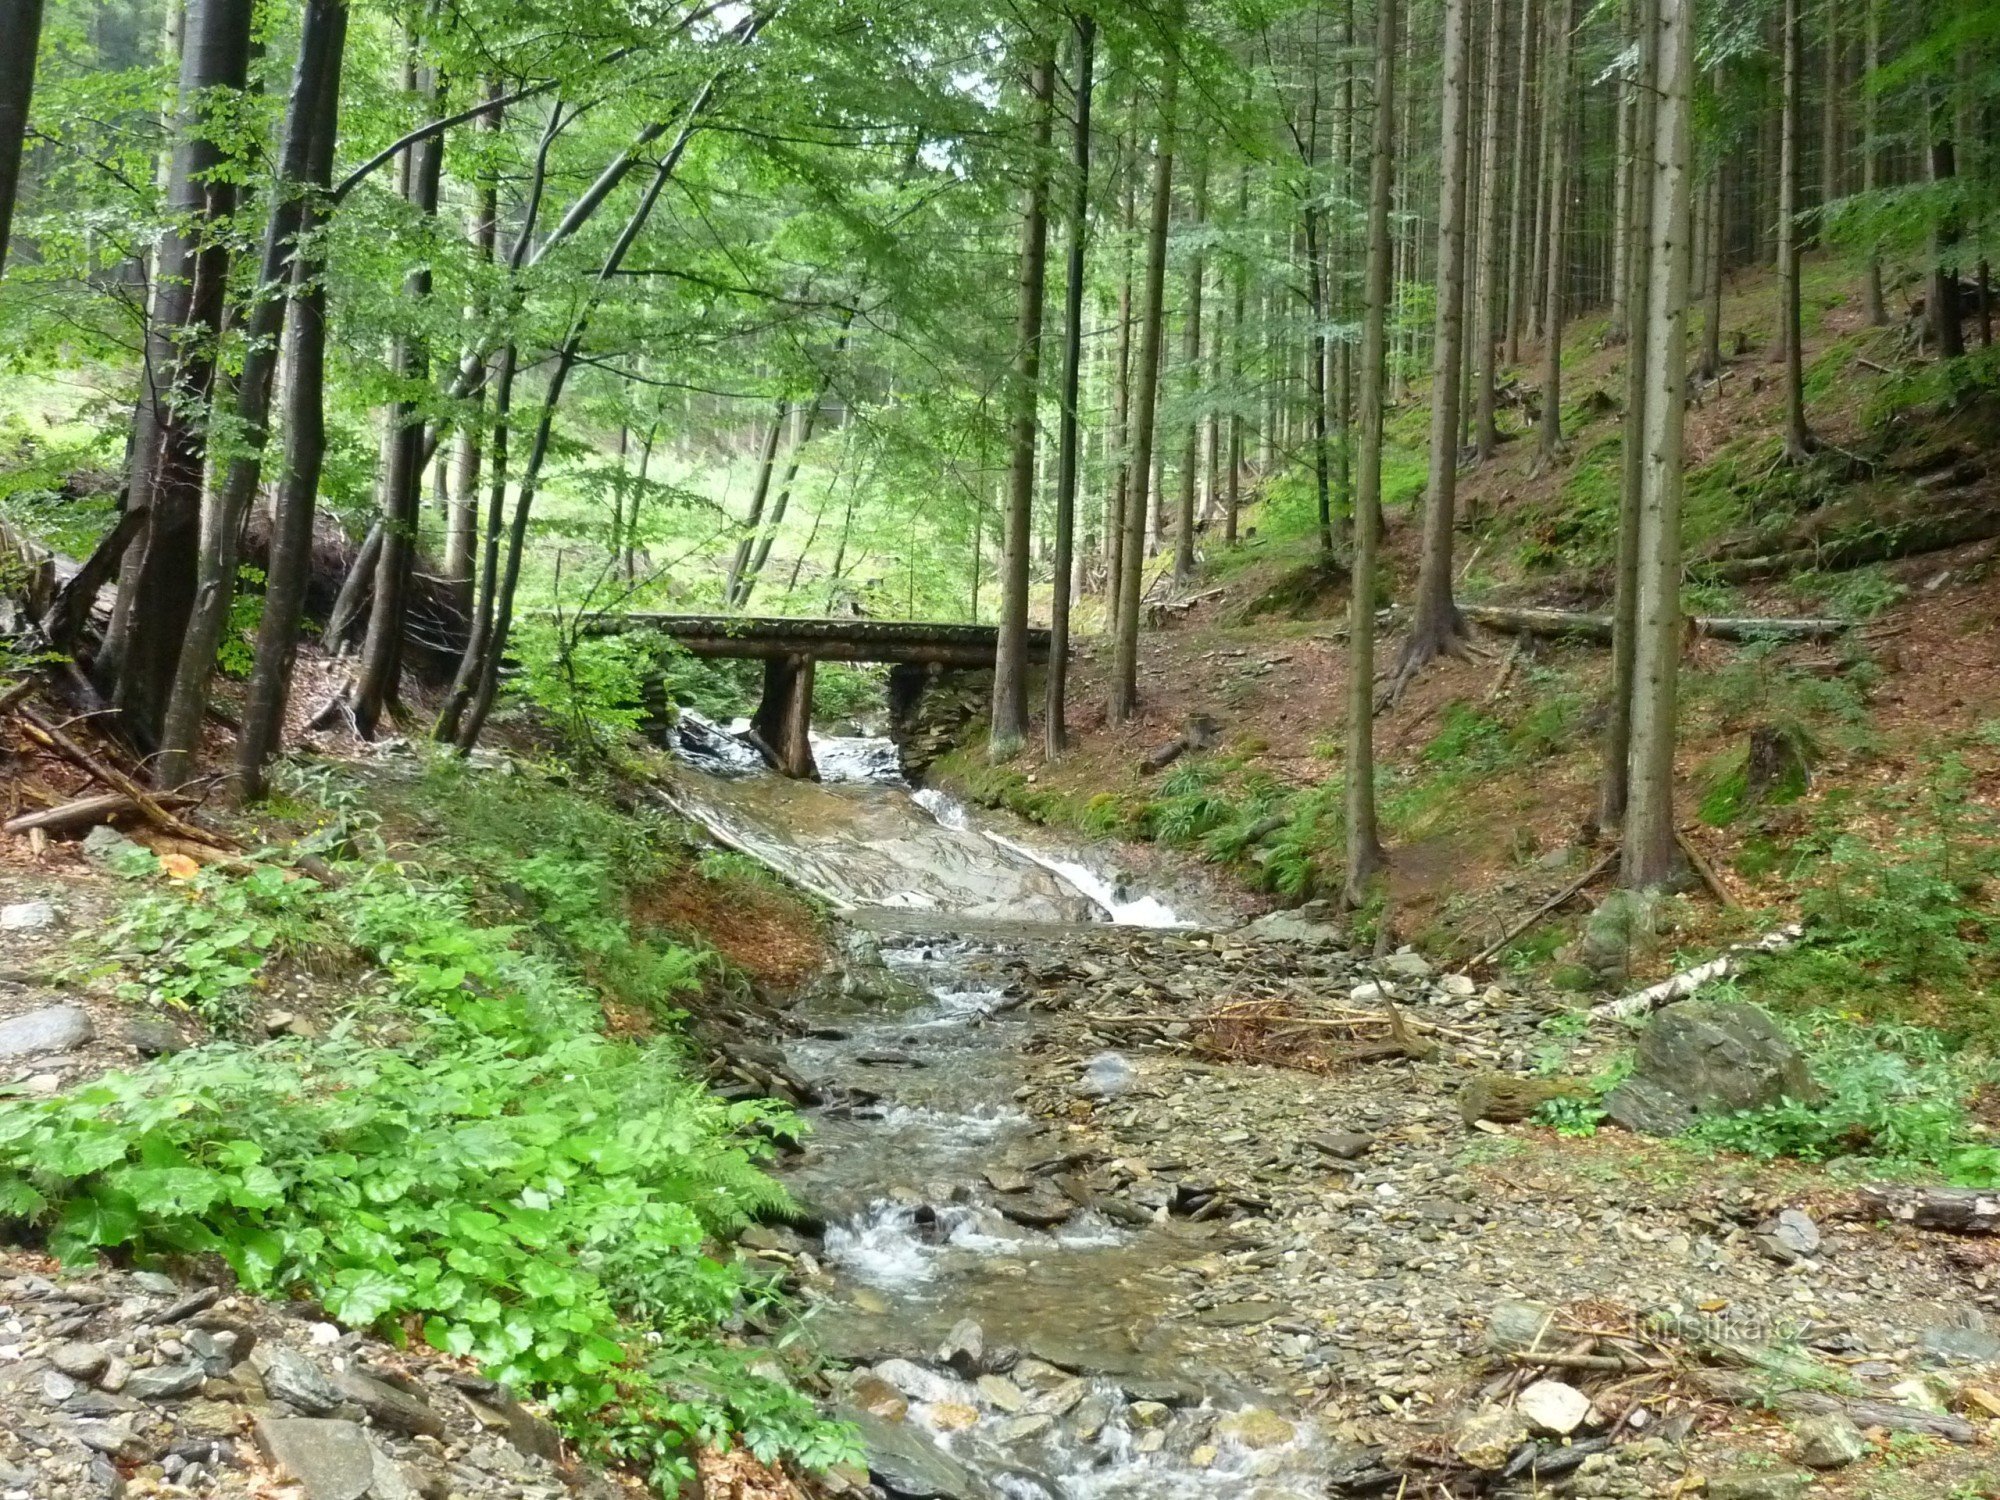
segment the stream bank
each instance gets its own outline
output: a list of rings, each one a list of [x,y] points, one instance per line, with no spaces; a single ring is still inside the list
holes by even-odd
[[[1537,1125],[1467,1125],[1457,1103],[1468,1078],[1542,1070],[1559,999],[1435,973],[1414,953],[1359,958],[1310,913],[1240,925],[1219,910],[1194,926],[1173,893],[1148,901],[1102,867],[888,783],[819,786],[689,777],[682,804],[733,842],[812,884],[841,914],[838,970],[793,1006],[785,1062],[821,1102],[791,1185],[815,1209],[822,1233],[758,1232],[750,1248],[799,1291],[843,1413],[862,1427],[872,1472],[835,1483],[906,1497],[1151,1497],[1574,1493],[1588,1495],[1944,1494],[1994,1476],[1992,1419],[1977,1414],[2000,1357],[1991,1271],[1950,1241],[1849,1217],[1850,1193],[1821,1174],[1719,1160],[1616,1133],[1568,1141]],[[1881,1400],[1974,1411],[1946,1423],[1965,1444],[1877,1422],[1840,1468],[1805,1469],[1812,1434],[1698,1370],[1715,1347],[1793,1350]],[[1277,1068],[1208,1024],[1221,1007],[1292,995],[1376,1008],[1389,997],[1426,1044]],[[1508,1341],[1524,1317],[1561,1333],[1563,1348],[1651,1350],[1623,1379],[1520,1360]],[[1814,1252],[1780,1263],[1757,1231],[1783,1208],[1815,1221]],[[1584,1404],[1560,1431],[1530,1417],[1550,1384]],[[1620,1039],[1582,1038],[1571,1065]]]

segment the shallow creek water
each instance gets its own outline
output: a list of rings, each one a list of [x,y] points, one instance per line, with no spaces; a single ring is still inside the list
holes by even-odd
[[[1116,1224],[1088,1210],[1038,1223],[1021,1184],[1062,1169],[1063,1139],[1017,1106],[1033,1019],[1014,1009],[996,971],[999,960],[1087,924],[1194,925],[1192,913],[1126,884],[1085,857],[987,826],[940,794],[906,788],[883,741],[815,741],[823,783],[786,782],[731,754],[713,727],[699,725],[684,753],[704,770],[681,786],[682,808],[725,840],[819,893],[847,914],[848,979],[809,1004],[788,1060],[828,1097],[790,1182],[827,1220],[812,1330],[833,1357],[855,1363],[854,1411],[870,1444],[874,1477],[890,1494],[1019,1500],[1192,1500],[1225,1496],[1272,1500],[1317,1493],[1316,1436],[1307,1422],[1271,1419],[1283,1402],[1198,1363],[1177,1312],[1177,1269],[1209,1249],[1199,1227],[1172,1220]],[[978,1325],[984,1357],[945,1354],[968,1321]]]

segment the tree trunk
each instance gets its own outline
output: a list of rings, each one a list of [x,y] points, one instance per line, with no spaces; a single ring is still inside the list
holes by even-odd
[[[1861,90],[1863,114],[1863,193],[1872,195],[1879,187],[1880,149],[1878,104],[1874,83],[1880,64],[1880,37],[1882,0],[1862,0],[1864,8],[1864,70]],[[1868,252],[1864,288],[1864,306],[1871,326],[1884,326],[1887,321],[1879,248],[1871,244]]]
[[[1780,316],[1785,414],[1784,456],[1790,463],[1804,462],[1816,444],[1805,421],[1803,388],[1799,216],[1802,21],[1799,0],[1785,0],[1783,15],[1783,91],[1777,231],[1781,301]]]
[[[235,207],[237,194],[225,147],[234,131],[233,102],[246,83],[253,6],[249,0],[189,0],[180,74],[175,147],[165,195],[169,224],[156,250],[156,288],[134,421],[126,505],[145,516],[143,531],[126,555],[117,604],[97,667],[129,736],[148,751],[157,746],[187,619],[193,606],[200,539],[200,505],[207,452],[207,405],[215,374],[214,347],[223,319],[229,258],[228,243],[220,229]]]
[[[725,576],[723,598],[725,608],[736,610],[743,577],[764,523],[764,515],[776,473],[777,456],[785,429],[791,419],[792,407],[789,399],[781,397],[777,403],[759,451],[758,466],[742,535],[738,543]]]
[[[1647,420],[1652,372],[1649,362],[1651,322],[1643,317],[1631,323],[1626,357],[1625,408],[1621,445],[1622,479],[1613,609],[1612,673],[1595,826],[1601,832],[1622,827],[1627,804],[1638,603],[1639,545],[1645,494]],[[1633,0],[1628,9],[1634,53],[1634,70],[1622,89],[1632,102],[1623,135],[1631,160],[1626,173],[1629,186],[1628,254],[1621,269],[1629,279],[1626,306],[1644,306],[1651,280],[1651,225],[1655,116],[1658,81],[1655,72],[1660,0]]]
[[[652,214],[715,97],[722,74],[712,74],[689,103],[676,139],[659,161],[654,173],[605,259],[592,290],[575,316],[556,356],[524,468],[509,531],[505,564],[496,593],[491,633],[478,662],[476,683],[453,742],[462,755],[475,745],[497,696],[500,669],[508,646],[514,601],[524,553],[528,524],[564,387],[577,363],[596,308]],[[748,47],[763,24],[754,16],[739,24],[731,37],[736,46]]]
[[[484,358],[476,349],[468,348],[460,361],[460,381],[474,381],[473,408],[459,428],[454,445],[441,572],[458,595],[461,609],[470,612],[478,528],[477,519],[482,458],[481,443],[486,387]],[[476,192],[472,241],[477,260],[484,265],[491,265],[497,249],[498,209],[497,180],[489,173],[482,173]],[[504,123],[503,110],[496,108],[480,118],[480,131],[498,137]],[[487,88],[489,102],[501,95],[498,78],[489,80]],[[468,308],[468,316],[477,317],[483,309]]]
[[[1463,650],[1463,626],[1452,591],[1461,349],[1464,322],[1466,238],[1465,187],[1470,124],[1466,93],[1469,35],[1467,11],[1471,0],[1446,0],[1441,155],[1443,160],[1438,231],[1438,292],[1432,379],[1428,485],[1424,510],[1421,560],[1413,622],[1397,668],[1396,692],[1440,652]]]
[[[1476,349],[1474,447],[1481,462],[1494,456],[1498,443],[1496,412],[1497,362],[1500,338],[1501,270],[1499,213],[1501,197],[1500,100],[1502,92],[1502,45],[1506,0],[1489,0],[1484,116],[1482,123],[1482,166],[1478,208],[1480,254],[1473,326]]]
[[[390,405],[385,426],[381,502],[383,542],[376,569],[369,623],[352,692],[351,707],[356,728],[364,738],[372,737],[385,707],[397,699],[411,575],[417,546],[425,455],[425,421],[414,394],[402,394]],[[404,197],[422,218],[431,219],[437,212],[444,142],[440,134],[411,146],[403,161]],[[429,380],[429,353],[422,334],[404,332],[394,339],[390,364],[400,392],[412,392]],[[405,81],[434,116],[440,95],[436,70],[419,60],[413,36]],[[418,260],[405,275],[402,294],[413,313],[431,297],[432,274],[428,261]]]
[[[1232,400],[1227,425],[1227,456],[1225,464],[1223,509],[1224,545],[1232,548],[1237,544],[1244,448],[1244,426],[1240,406],[1244,370],[1242,349],[1247,298],[1247,261],[1239,252],[1232,263],[1232,307],[1230,316],[1229,377]],[[1249,178],[1247,167],[1239,168],[1236,220],[1239,230],[1248,222]]]
[[[1391,248],[1389,222],[1393,194],[1395,65],[1397,22],[1396,0],[1378,0],[1374,79],[1375,106],[1372,139],[1362,342],[1358,376],[1358,455],[1354,507],[1350,618],[1348,719],[1345,773],[1346,853],[1345,898],[1350,907],[1365,904],[1373,877],[1383,862],[1375,795],[1373,746],[1375,599],[1383,442],[1387,317],[1390,298]]]
[[[1694,38],[1693,0],[1660,0],[1655,55],[1658,81],[1653,158],[1647,188],[1651,192],[1648,283],[1646,299],[1648,376],[1644,484],[1641,508],[1630,783],[1624,828],[1622,878],[1627,886],[1640,889],[1661,885],[1674,871],[1680,859],[1674,828],[1673,775],[1677,720],[1677,678],[1681,644],[1680,604],[1686,308],[1689,273],[1689,176]]]
[[[1046,274],[1048,158],[1052,135],[1053,49],[1039,53],[1032,66],[1028,86],[1033,114],[1030,167],[1018,265],[1018,314],[1010,399],[1010,460],[1008,500],[1004,518],[1000,588],[1000,612],[988,754],[991,761],[1004,761],[1019,753],[1027,734],[1027,640],[1033,506],[1035,490],[1040,380]]]
[[[1528,302],[1527,283],[1531,267],[1522,259],[1527,246],[1527,220],[1535,200],[1530,190],[1534,164],[1527,152],[1529,123],[1533,96],[1535,54],[1533,46],[1541,7],[1539,0],[1523,0],[1518,54],[1511,159],[1513,166],[1510,195],[1507,261],[1506,362],[1519,364],[1521,340]]]
[[[1131,407],[1132,315],[1136,220],[1136,184],[1139,173],[1140,143],[1135,126],[1131,151],[1122,159],[1121,228],[1122,253],[1117,313],[1118,324],[1113,411],[1114,477],[1107,493],[1105,522],[1106,586],[1105,629],[1115,640],[1119,627],[1125,516],[1132,487],[1129,444]]]
[[[518,348],[509,341],[498,349],[491,381],[491,441],[489,456],[488,500],[475,604],[467,640],[449,690],[430,733],[436,742],[455,744],[478,685],[494,627],[500,569],[500,539],[506,516],[512,392],[518,360]],[[544,197],[550,151],[565,119],[560,100],[551,108],[534,158],[519,228],[507,259],[509,274],[517,273],[529,257]]]
[[[1572,72],[1570,34],[1574,27],[1575,0],[1558,0],[1549,58],[1550,93],[1545,105],[1550,143],[1547,176],[1547,262],[1542,309],[1543,369],[1536,466],[1545,467],[1557,457],[1563,440],[1561,363],[1568,265],[1567,225],[1570,190],[1571,146],[1569,117]]]
[[[1724,202],[1723,175],[1726,169],[1725,162],[1717,161],[1712,168],[1708,189],[1712,227],[1710,248],[1712,255],[1707,286],[1708,303],[1704,326],[1704,346],[1697,373],[1704,380],[1713,380],[1721,373],[1722,364],[1721,327],[1725,267]]]
[[[319,217],[312,202],[328,186],[321,165],[329,169],[333,150],[320,139],[334,129],[340,78],[347,20],[346,0],[306,0],[296,62],[255,285],[243,320],[244,355],[234,382],[234,445],[205,502],[196,601],[190,613],[163,726],[158,777],[161,785],[178,785],[188,774],[208,703],[208,687],[234,599],[239,537],[261,478],[275,371],[300,251],[300,233]]]
[[[292,259],[282,425],[285,443],[273,510],[273,528],[254,663],[236,748],[233,789],[241,800],[258,800],[264,792],[264,767],[282,737],[311,565],[312,541],[319,480],[325,450],[324,393],[326,330],[325,247],[319,232],[327,211],[317,193],[304,198],[298,236],[301,252]],[[316,99],[321,112],[315,126],[306,177],[316,190],[329,184],[338,135],[339,73],[347,14],[344,0],[331,5],[340,33],[324,41],[329,80]]]
[[[1183,384],[1189,404],[1177,498],[1174,579],[1178,585],[1192,580],[1195,571],[1195,503],[1198,477],[1200,418],[1195,408],[1201,396],[1202,306],[1205,259],[1198,249],[1189,257],[1182,348]],[[1198,230],[1206,219],[1208,167],[1205,156],[1195,164],[1192,188],[1192,225]]]
[[[1840,0],[1823,0],[1823,18],[1824,50],[1822,71],[1820,164],[1821,172],[1819,208],[1823,211],[1842,195],[1842,137],[1841,94],[1843,85],[1841,19]]]
[[[1956,359],[1964,354],[1957,257],[1953,253],[1960,233],[1954,217],[1946,215],[1934,225],[1931,234],[1929,283],[1926,302],[1932,344],[1939,359]],[[1928,178],[1934,186],[1950,182],[1957,174],[1953,113],[1949,90],[1929,81],[1924,85],[1929,96]]]
[[[1154,167],[1138,363],[1134,388],[1133,434],[1120,573],[1117,583],[1119,606],[1109,707],[1110,722],[1121,724],[1131,717],[1137,705],[1137,655],[1148,486],[1152,468],[1164,311],[1165,268],[1172,189],[1175,118],[1179,80],[1178,57],[1166,57]]]
[[[1609,345],[1623,344],[1627,337],[1632,277],[1629,273],[1629,255],[1637,240],[1633,224],[1634,196],[1634,116],[1639,103],[1636,87],[1620,68],[1615,88],[1616,137],[1610,227],[1612,256],[1609,321],[1604,341]],[[1644,0],[1627,0],[1622,7],[1622,38],[1628,50],[1649,44],[1642,36],[1643,19],[1635,19],[1635,10],[1643,7]]]
[[[1045,705],[1045,755],[1054,760],[1066,746],[1066,693],[1075,546],[1075,507],[1079,462],[1079,409],[1086,284],[1086,238],[1088,227],[1091,114],[1095,25],[1089,14],[1079,13],[1074,20],[1076,75],[1073,87],[1074,108],[1071,188],[1065,286],[1065,326],[1060,398],[1052,576],[1050,660],[1047,667]]]
[[[43,8],[42,0],[0,0],[0,276],[4,271],[35,75]]]

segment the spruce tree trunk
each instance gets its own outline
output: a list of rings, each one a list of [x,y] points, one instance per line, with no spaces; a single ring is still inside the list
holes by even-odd
[[[1536,465],[1543,468],[1557,457],[1563,440],[1561,362],[1568,266],[1567,218],[1570,192],[1571,142],[1569,122],[1572,68],[1570,34],[1574,27],[1575,0],[1558,0],[1550,44],[1550,93],[1545,105],[1550,143],[1547,177],[1547,258],[1542,307],[1543,371]]]
[[[35,75],[43,7],[42,0],[0,0],[0,276],[4,273]]]
[[[1362,342],[1358,375],[1358,456],[1355,488],[1350,620],[1348,716],[1345,773],[1346,862],[1344,892],[1348,906],[1366,903],[1373,877],[1383,862],[1375,795],[1373,746],[1375,602],[1386,378],[1386,323],[1390,298],[1391,244],[1389,230],[1395,149],[1394,114],[1397,0],[1378,0],[1374,79],[1375,108],[1372,137]]]
[[[1137,707],[1137,652],[1143,572],[1148,483],[1153,465],[1156,408],[1164,315],[1165,264],[1172,191],[1175,119],[1179,81],[1178,58],[1168,55],[1161,95],[1159,133],[1155,154],[1138,361],[1134,384],[1130,480],[1126,501],[1120,575],[1117,581],[1119,607],[1109,707],[1110,722],[1122,725]]]
[[[328,187],[338,138],[339,79],[347,16],[346,0],[330,5],[339,32],[323,41],[329,78],[315,100],[319,108],[305,176],[313,191],[303,200],[298,239],[302,250],[291,260],[282,417],[284,448],[277,479],[264,600],[232,777],[235,796],[247,801],[263,797],[265,764],[278,747],[283,730],[310,571],[318,486],[325,451],[324,386],[327,305],[323,243],[317,237],[327,211],[318,194]]]
[[[1045,754],[1052,760],[1065,750],[1067,666],[1075,566],[1075,510],[1079,465],[1079,430],[1089,197],[1090,143],[1095,24],[1088,14],[1078,13],[1073,23],[1076,66],[1071,171],[1071,200],[1068,209],[1064,341],[1060,397],[1052,575],[1050,658],[1045,681]]]
[[[1633,228],[1634,190],[1634,116],[1639,102],[1636,88],[1621,69],[1615,87],[1616,138],[1610,218],[1611,256],[1610,311],[1605,343],[1614,346],[1627,339],[1631,285],[1628,256],[1636,241]],[[1634,15],[1644,0],[1627,0],[1621,8],[1621,36],[1628,50],[1646,45],[1649,39],[1642,40],[1643,19]]]
[[[1954,219],[1947,217],[1935,224],[1931,232],[1929,281],[1926,302],[1932,344],[1939,359],[1956,359],[1964,354],[1957,257],[1953,253],[1960,233]],[[1941,186],[1958,175],[1951,90],[1927,80],[1929,131],[1927,167],[1929,182]]]
[[[1823,0],[1823,43],[1820,138],[1820,208],[1824,210],[1842,195],[1842,129],[1841,98],[1843,85],[1842,16],[1840,0]]]
[[[1649,321],[1641,317],[1631,324],[1626,360],[1625,409],[1621,443],[1622,477],[1619,530],[1615,569],[1611,684],[1595,825],[1600,832],[1622,827],[1628,797],[1641,519],[1645,490],[1645,450],[1651,377]],[[1655,73],[1660,0],[1633,0],[1628,9],[1634,58],[1633,73],[1623,88],[1632,103],[1623,138],[1632,159],[1627,168],[1630,250],[1622,270],[1628,275],[1627,307],[1644,306],[1650,281],[1652,186],[1657,78]]]
[[[1484,116],[1482,124],[1483,156],[1478,210],[1480,254],[1472,337],[1476,340],[1475,409],[1473,444],[1479,461],[1490,459],[1498,448],[1496,394],[1502,294],[1499,279],[1502,270],[1499,217],[1501,197],[1500,101],[1502,93],[1502,43],[1505,26],[1506,0],[1489,0]]]
[[[327,186],[322,166],[330,167],[332,149],[320,141],[334,129],[347,19],[346,0],[305,0],[299,46],[255,285],[242,321],[245,349],[234,384],[234,448],[205,498],[196,597],[180,647],[175,678],[163,724],[158,779],[161,786],[179,785],[190,769],[208,701],[208,687],[234,599],[239,536],[260,482],[278,354],[299,257],[300,233],[319,217],[311,200]]]
[[[425,453],[425,420],[415,396],[401,396],[391,404],[385,425],[381,499],[383,542],[376,568],[369,621],[350,702],[355,726],[363,738],[372,738],[385,708],[398,699],[411,578],[417,547]],[[410,147],[402,162],[404,198],[425,220],[436,217],[444,152],[441,134]],[[421,334],[407,333],[395,338],[389,363],[401,390],[412,391],[430,379],[429,351]],[[432,116],[438,111],[440,95],[436,70],[417,57],[418,40],[412,37],[406,82]],[[433,274],[427,261],[419,260],[404,277],[403,296],[414,312],[430,298]]]
[[[1464,327],[1466,238],[1466,174],[1470,126],[1466,82],[1469,49],[1468,0],[1446,0],[1441,145],[1442,167],[1437,245],[1439,286],[1433,355],[1428,475],[1419,577],[1412,625],[1397,667],[1396,692],[1437,654],[1463,650],[1464,628],[1452,592],[1461,350]]]
[[[253,7],[250,0],[188,0],[175,126],[176,142],[166,184],[165,205],[170,224],[157,246],[154,297],[133,430],[126,507],[144,516],[143,529],[125,556],[116,608],[97,665],[128,735],[146,751],[157,747],[186,622],[193,607],[200,542],[200,506],[207,454],[207,406],[215,376],[214,349],[225,307],[229,249],[220,229],[238,200],[226,152],[232,103],[246,84]]]
[[[1184,440],[1176,510],[1174,581],[1182,585],[1193,578],[1195,569],[1195,532],[1200,420],[1194,406],[1201,396],[1202,342],[1202,309],[1205,259],[1198,249],[1189,258],[1182,347],[1183,383],[1189,403],[1189,413]],[[1195,165],[1192,193],[1192,223],[1198,230],[1206,219],[1208,169],[1205,154]]]
[[[1527,152],[1534,89],[1535,41],[1540,0],[1523,0],[1517,64],[1511,158],[1513,166],[1510,195],[1506,280],[1506,363],[1519,364],[1523,326],[1529,299],[1527,284],[1530,268],[1524,258],[1527,248],[1527,220],[1536,201],[1530,187],[1535,167]]]
[[[1677,724],[1677,679],[1682,640],[1680,607],[1686,309],[1689,274],[1689,173],[1694,39],[1693,0],[1660,0],[1656,65],[1658,80],[1653,159],[1647,187],[1651,194],[1650,251],[1646,302],[1648,383],[1644,483],[1641,508],[1630,784],[1622,850],[1622,882],[1635,890],[1659,886],[1673,874],[1679,861],[1674,825],[1673,774]]]
[[[1782,345],[1782,378],[1785,413],[1784,455],[1788,462],[1804,462],[1815,445],[1805,421],[1803,389],[1799,215],[1802,26],[1799,0],[1784,0],[1782,48],[1783,89],[1777,231],[1781,303],[1779,320]]]
[[[1018,267],[1019,285],[1016,343],[1010,395],[1010,463],[1008,500],[1004,516],[1000,586],[1000,612],[988,754],[994,762],[1010,759],[1021,750],[1028,727],[1026,669],[1031,533],[1036,474],[1040,364],[1046,276],[1048,157],[1052,134],[1053,57],[1045,51],[1033,61],[1028,84],[1033,113],[1029,174]]]
[[[1880,65],[1880,40],[1882,0],[1861,0],[1864,6],[1865,48],[1862,96],[1863,118],[1863,192],[1871,195],[1878,189],[1880,164],[1879,106],[1873,84]],[[1864,307],[1870,325],[1879,327],[1887,324],[1881,258],[1878,247],[1871,245],[1867,257],[1864,286]]]
[[[1704,345],[1698,368],[1699,378],[1712,381],[1721,372],[1723,360],[1721,338],[1726,245],[1724,234],[1724,173],[1727,165],[1719,160],[1713,168],[1708,189],[1712,225],[1711,244],[1712,257],[1707,286],[1708,303],[1704,325]]]

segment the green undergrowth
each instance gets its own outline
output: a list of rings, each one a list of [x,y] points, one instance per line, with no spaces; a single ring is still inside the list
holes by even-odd
[[[1016,765],[991,765],[977,742],[939,761],[933,773],[977,804],[1009,811],[1030,821],[1092,837],[1125,837],[1190,851],[1209,862],[1226,868],[1257,890],[1299,901],[1333,894],[1341,885],[1345,858],[1344,783],[1339,771],[1314,784],[1286,783],[1255,763],[1263,744],[1249,739],[1181,760],[1155,780],[1116,790],[1069,790],[1042,784]],[[1385,837],[1392,845],[1462,826],[1479,812],[1472,790],[1572,750],[1586,733],[1586,702],[1575,680],[1560,670],[1532,666],[1524,676],[1536,690],[1504,717],[1461,701],[1446,708],[1440,728],[1411,766],[1377,765],[1377,796]],[[1339,761],[1340,748],[1329,742],[1324,759]]]
[[[663,816],[620,808],[559,772],[479,773],[447,761],[408,781],[356,784],[334,769],[291,779],[277,815],[303,833],[256,855],[246,872],[170,869],[129,845],[117,862],[131,894],[78,979],[103,983],[137,1006],[195,1012],[218,1039],[52,1099],[0,1101],[0,1208],[20,1235],[74,1261],[105,1253],[141,1264],[215,1255],[252,1291],[315,1298],[338,1321],[461,1356],[544,1401],[584,1453],[634,1466],[666,1495],[692,1474],[693,1446],[738,1437],[759,1453],[819,1465],[852,1454],[847,1430],[823,1423],[807,1399],[751,1368],[754,1355],[728,1332],[773,1298],[718,1249],[747,1222],[794,1212],[764,1163],[801,1124],[769,1101],[725,1102],[708,1093],[675,1028],[680,1009],[717,966],[712,955],[630,920],[631,900],[661,878],[729,878],[726,870],[687,873],[686,838]],[[277,987],[335,996],[313,1039],[246,1040],[248,1017]],[[655,1031],[641,1039],[605,1033],[606,1001],[646,1008]]]

